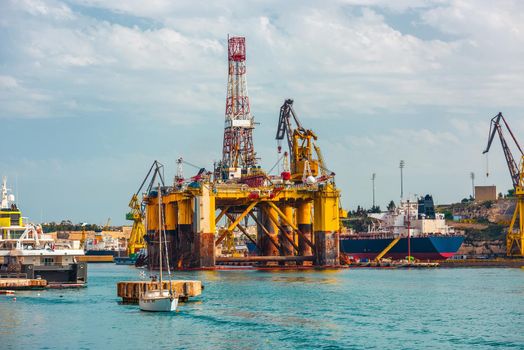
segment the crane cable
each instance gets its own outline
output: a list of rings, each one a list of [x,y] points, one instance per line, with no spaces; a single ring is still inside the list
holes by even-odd
[[[271,169],[266,173],[270,174],[273,171],[280,162],[287,154],[286,153],[288,152],[284,152],[278,159]]]

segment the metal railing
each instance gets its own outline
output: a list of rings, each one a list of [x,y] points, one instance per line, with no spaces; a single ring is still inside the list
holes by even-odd
[[[0,273],[0,278],[16,278],[27,279],[27,273]]]

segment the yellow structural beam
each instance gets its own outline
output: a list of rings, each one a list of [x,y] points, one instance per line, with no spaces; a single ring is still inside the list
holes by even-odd
[[[269,206],[273,208],[278,214],[281,219],[295,231],[299,234],[304,241],[312,248],[314,248],[314,246],[312,242],[304,235],[292,221],[288,219],[284,213],[272,202],[268,202]]]
[[[220,243],[227,234],[228,233],[233,231],[244,217],[250,213],[253,208],[259,203],[255,201],[250,204],[244,211],[241,215],[239,215],[233,223],[231,223],[222,236],[218,238],[215,244],[216,245],[220,244]]]
[[[263,233],[267,236],[270,241],[276,248],[276,249],[280,249],[279,243],[275,240],[273,236],[268,230],[252,212],[249,214],[257,224],[260,228],[261,228]]]
[[[260,202],[252,202],[244,211],[241,215],[239,215],[236,219],[227,229],[229,231],[233,231],[235,227],[239,224],[241,220],[245,218],[245,216],[249,214],[250,211]]]
[[[242,233],[254,244],[259,248],[257,242],[251,237],[247,231],[242,225],[238,224],[237,226]],[[225,215],[232,221],[234,221],[234,219],[233,215],[226,213]]]
[[[282,226],[282,225],[279,224],[277,216],[276,218],[271,211],[264,207],[264,209],[266,212],[271,221],[282,231],[282,235],[293,247],[298,252],[299,249],[297,245],[293,242],[292,238],[289,237]]]
[[[386,254],[400,241],[401,237],[399,236],[393,240],[386,248],[375,257],[375,261],[377,261],[381,260],[384,255]]]
[[[217,224],[223,217],[223,216],[227,214],[227,209],[228,211],[231,206],[227,206],[223,208],[222,208],[221,212],[219,214],[216,218],[215,220],[215,224]]]

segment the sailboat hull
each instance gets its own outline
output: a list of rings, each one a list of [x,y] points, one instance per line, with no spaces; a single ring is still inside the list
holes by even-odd
[[[178,303],[178,297],[170,295],[169,290],[164,290],[160,291],[156,290],[157,291],[150,291],[146,292],[143,296],[139,298],[139,306],[140,310],[144,311],[157,312],[171,312],[176,310]]]

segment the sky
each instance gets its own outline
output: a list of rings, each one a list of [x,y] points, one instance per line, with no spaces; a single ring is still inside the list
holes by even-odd
[[[494,185],[503,193],[512,186],[498,139],[486,159],[482,154],[487,142],[490,118],[502,111],[517,137],[524,143],[524,3],[520,1],[436,1],[408,0],[284,1],[54,0],[5,0],[0,2],[0,175],[6,175],[24,215],[37,222],[66,220],[104,224],[109,216],[114,224],[123,224],[128,202],[155,159],[164,164],[166,177],[170,183],[176,170],[175,160],[180,157],[196,165],[212,169],[212,162],[221,158],[227,75],[227,35],[247,37],[247,80],[252,112],[258,124],[254,133],[254,146],[264,168],[270,169],[278,158],[275,136],[279,110],[285,98],[294,98],[294,106],[304,126],[316,131],[328,169],[334,170],[345,209],[372,206],[372,173],[376,173],[376,203],[383,207],[400,197],[399,161],[404,159],[404,196],[432,194],[438,204],[456,202],[471,194],[470,172],[475,172],[475,185]],[[184,172],[187,177],[197,170],[186,166]]]

